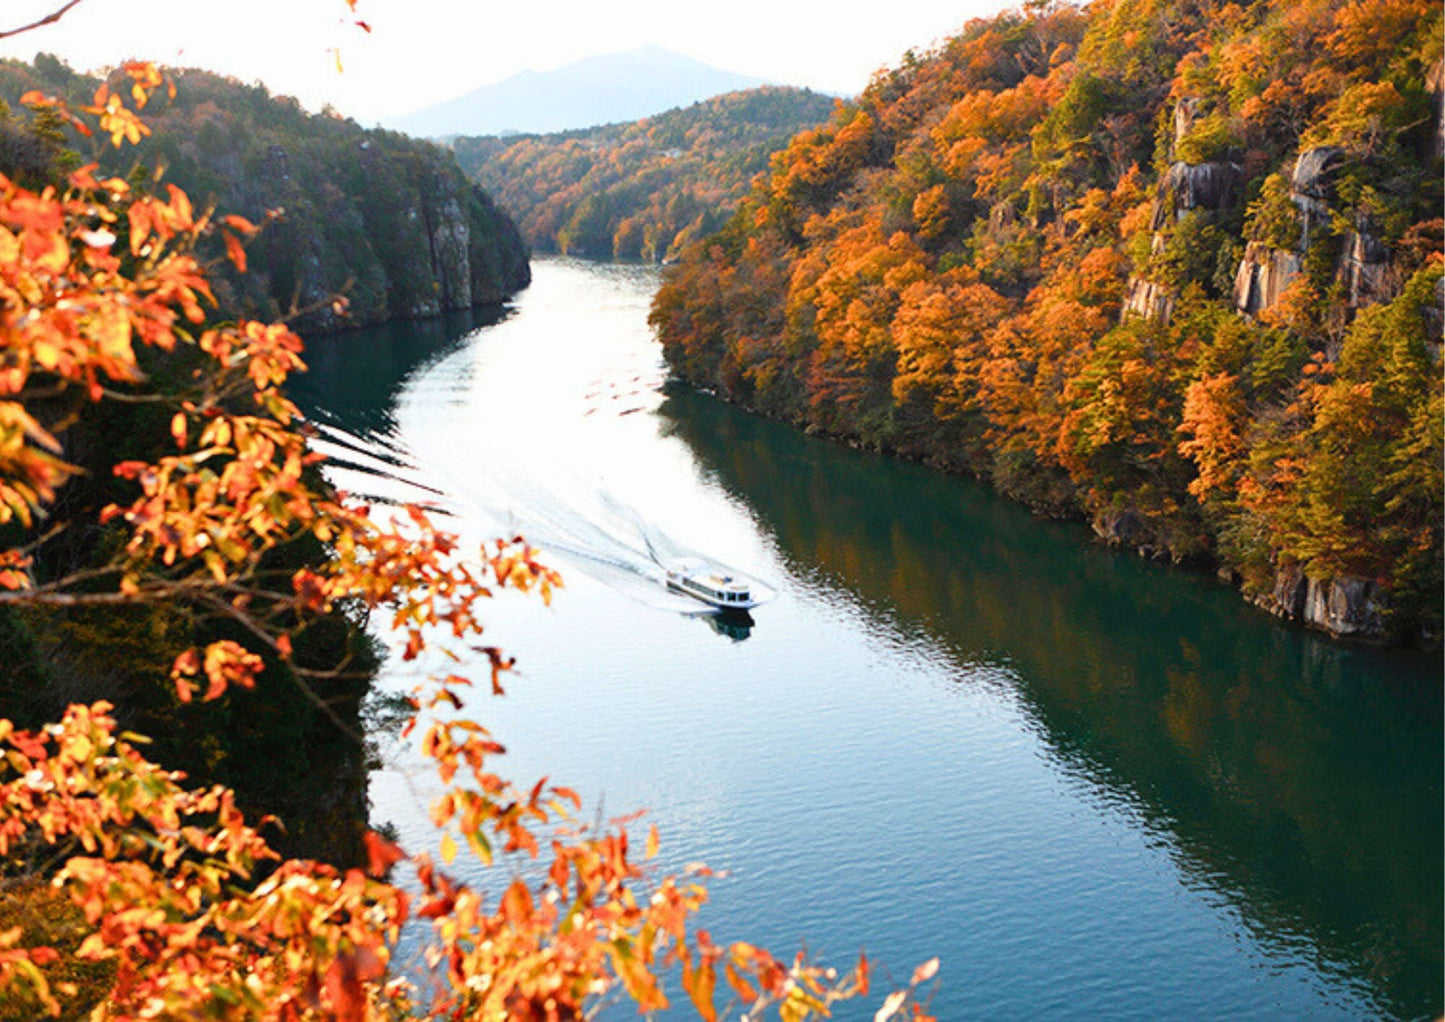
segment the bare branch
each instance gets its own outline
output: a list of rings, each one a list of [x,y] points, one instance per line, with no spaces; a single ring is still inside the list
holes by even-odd
[[[7,30],[0,30],[0,39],[11,37],[57,22],[71,9],[79,4],[82,0],[69,0],[63,6],[40,19],[24,26]]]

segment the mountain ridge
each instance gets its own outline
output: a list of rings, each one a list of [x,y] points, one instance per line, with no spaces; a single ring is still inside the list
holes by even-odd
[[[659,46],[651,45],[630,50],[588,57],[550,71],[524,70],[503,80],[386,121],[386,127],[423,137],[481,136],[560,132],[640,119],[724,93],[770,84],[763,79],[724,70]]]
[[[492,137],[457,137],[450,143],[461,167],[511,214],[534,249],[603,258],[662,260],[686,243],[721,226],[746,193],[754,176],[768,169],[770,157],[797,131],[828,119],[836,100],[822,94],[786,86],[762,86],[754,89],[728,93],[636,121],[559,133]]]

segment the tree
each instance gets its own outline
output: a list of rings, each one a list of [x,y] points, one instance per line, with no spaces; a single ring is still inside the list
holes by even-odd
[[[645,1011],[667,1006],[662,975],[675,966],[698,1014],[713,1019],[718,972],[751,1012],[772,1003],[785,1018],[805,1018],[869,988],[867,959],[842,976],[797,957],[790,965],[747,943],[720,947],[687,922],[706,897],[703,868],[683,877],[652,876],[633,853],[625,827],[577,828],[578,796],[544,780],[524,789],[493,771],[502,747],[465,712],[471,680],[451,674],[415,691],[406,732],[417,734],[445,789],[433,807],[442,864],[368,833],[365,870],[281,858],[222,786],[188,790],[180,776],[144,759],[139,738],[119,733],[109,701],[72,706],[62,721],[29,732],[0,720],[0,842],[8,878],[48,881],[79,909],[89,932],[74,957],[112,964],[110,985],[94,1017],[176,1016],[380,1019],[422,1011],[443,1018],[580,1018],[607,992],[620,987]],[[38,193],[0,177],[0,607],[179,607],[229,623],[234,634],[185,648],[168,667],[180,700],[211,700],[277,669],[304,691],[342,671],[303,666],[295,652],[309,625],[328,613],[366,614],[403,635],[408,660],[437,642],[482,642],[480,603],[498,586],[538,592],[545,601],[560,580],[521,539],[499,541],[469,557],[417,507],[382,516],[331,491],[317,475],[304,421],[280,388],[303,365],[301,339],[283,324],[217,322],[202,244],[218,238],[232,267],[244,273],[253,223],[196,209],[177,187],[152,195],[86,165]],[[90,523],[68,515],[67,484],[82,472],[66,447],[78,423],[115,405],[158,409],[157,454],[112,464],[117,496]],[[107,83],[78,112],[39,94],[25,98],[87,133],[92,123],[117,147],[147,132],[137,112],[164,80],[153,65],[123,67],[134,109]],[[20,988],[54,1014],[69,990],[44,971],[59,955],[17,925],[0,931],[0,990]],[[445,873],[462,848],[485,864],[498,848],[538,859],[537,879],[512,879],[490,896]],[[387,969],[406,921],[429,920],[431,987],[419,989]],[[89,533],[87,563],[57,571],[45,551],[59,536]],[[513,662],[495,647],[475,645],[494,694]],[[930,964],[884,1004],[893,1015],[937,969]],[[278,554],[294,544],[313,545],[302,566],[279,566]],[[401,867],[414,872],[413,895],[386,879]],[[656,829],[649,831],[642,860],[657,852]]]

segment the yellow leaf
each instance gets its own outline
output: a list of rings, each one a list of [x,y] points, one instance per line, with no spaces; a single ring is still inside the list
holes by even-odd
[[[449,865],[453,862],[457,853],[457,845],[449,832],[444,832],[441,839],[440,846],[440,854],[443,862]]]
[[[651,859],[657,855],[659,848],[659,835],[655,824],[650,827],[646,840],[644,858]]]

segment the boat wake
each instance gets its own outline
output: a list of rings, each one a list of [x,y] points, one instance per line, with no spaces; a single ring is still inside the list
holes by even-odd
[[[536,486],[517,486],[505,494],[478,492],[460,484],[453,493],[490,518],[498,534],[518,534],[545,553],[555,554],[576,569],[648,607],[690,615],[718,615],[719,609],[667,586],[667,567],[685,559],[702,559],[750,585],[757,603],[776,597],[776,590],[761,580],[715,560],[673,538],[631,506],[617,499],[604,486],[571,488],[570,492]]]
[[[490,536],[519,535],[547,555],[649,608],[714,619],[723,613],[716,607],[667,585],[667,569],[681,561],[700,560],[749,586],[756,604],[776,597],[776,588],[675,539],[629,504],[615,497],[606,484],[557,471],[556,460],[543,456],[553,473],[544,484],[526,461],[515,460],[478,475],[473,465],[464,470],[460,450],[433,451],[419,457],[399,436],[373,432],[360,436],[339,423],[320,422],[312,445],[327,457],[327,472],[332,481],[355,496],[374,504],[417,503]],[[717,630],[734,638],[745,636],[734,622]],[[449,479],[443,491],[420,480],[427,477]],[[441,473],[423,471],[420,463],[436,461]]]

